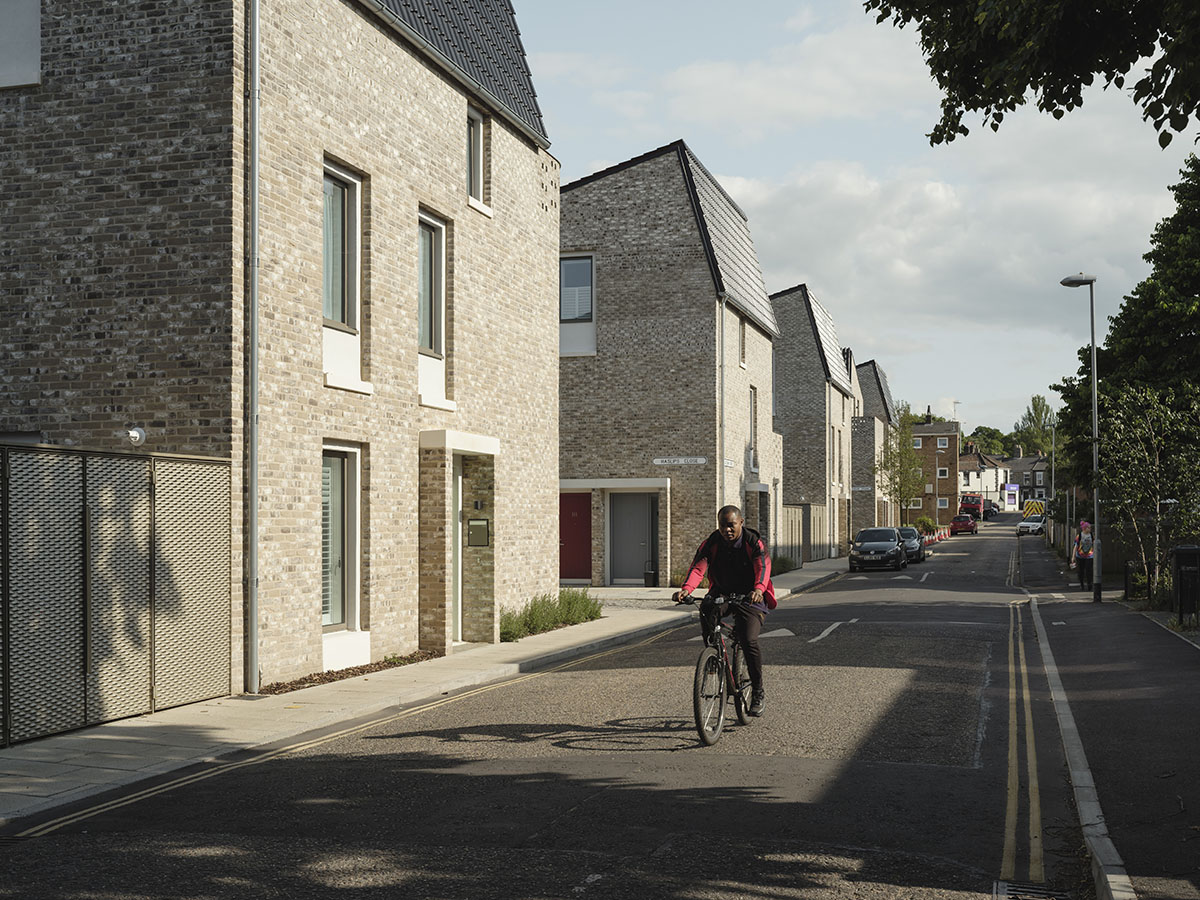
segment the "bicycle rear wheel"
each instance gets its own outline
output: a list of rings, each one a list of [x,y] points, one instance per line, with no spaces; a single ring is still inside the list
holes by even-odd
[[[734,683],[731,687],[737,719],[740,724],[747,725],[752,721],[748,711],[752,701],[752,685],[749,673],[747,660],[740,644],[736,644],[733,651],[732,664]]]
[[[711,647],[705,647],[698,659],[695,672],[693,693],[695,724],[701,742],[708,747],[719,739],[724,724],[726,687],[724,670],[716,650]]]

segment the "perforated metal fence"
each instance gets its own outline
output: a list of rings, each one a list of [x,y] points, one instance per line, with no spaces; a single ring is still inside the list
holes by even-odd
[[[227,460],[103,453],[73,449],[0,445],[0,741],[3,745],[228,693],[230,680],[230,468]]]

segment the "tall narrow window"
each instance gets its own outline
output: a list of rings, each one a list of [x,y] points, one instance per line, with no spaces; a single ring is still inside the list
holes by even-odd
[[[480,203],[484,203],[484,124],[482,114],[472,108],[468,108],[467,125],[467,187],[469,196]]]
[[[591,322],[593,318],[593,266],[591,257],[571,257],[560,259],[560,322],[567,323]]]
[[[326,627],[344,626],[346,622],[347,568],[346,554],[347,538],[346,454],[333,451],[325,451],[322,456],[322,624]]]
[[[350,186],[345,182],[326,173],[324,178],[323,245],[323,314],[326,321],[350,327],[355,323],[350,286],[350,275],[352,268],[350,257]]]
[[[758,395],[756,386],[750,386],[750,434],[751,468],[756,471],[759,467],[758,452]]]
[[[747,357],[747,326],[745,318],[739,317],[739,360],[740,364],[745,365]]]
[[[439,356],[443,353],[444,311],[444,228],[434,220],[422,217],[419,223],[419,346],[422,351]]]

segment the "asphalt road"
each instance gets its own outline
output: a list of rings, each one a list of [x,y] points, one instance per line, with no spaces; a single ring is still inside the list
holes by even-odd
[[[526,676],[309,740],[285,756],[189,781],[204,770],[162,778],[163,791],[113,807],[37,838],[0,846],[0,897],[125,898],[323,897],[568,898],[942,898],[991,896],[995,882],[1045,882],[1049,889],[1086,896],[1088,874],[1025,594],[1009,585],[1016,542],[1012,523],[1002,520],[942,544],[932,558],[905,571],[850,574],[818,591],[786,600],[767,620],[762,637],[767,676],[767,715],[746,727],[730,724],[716,747],[699,746],[690,716],[692,672],[700,646],[692,627],[556,669]]]

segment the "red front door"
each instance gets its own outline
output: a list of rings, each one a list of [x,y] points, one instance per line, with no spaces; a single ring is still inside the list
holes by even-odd
[[[585,493],[560,493],[560,579],[591,579],[591,492]]]

